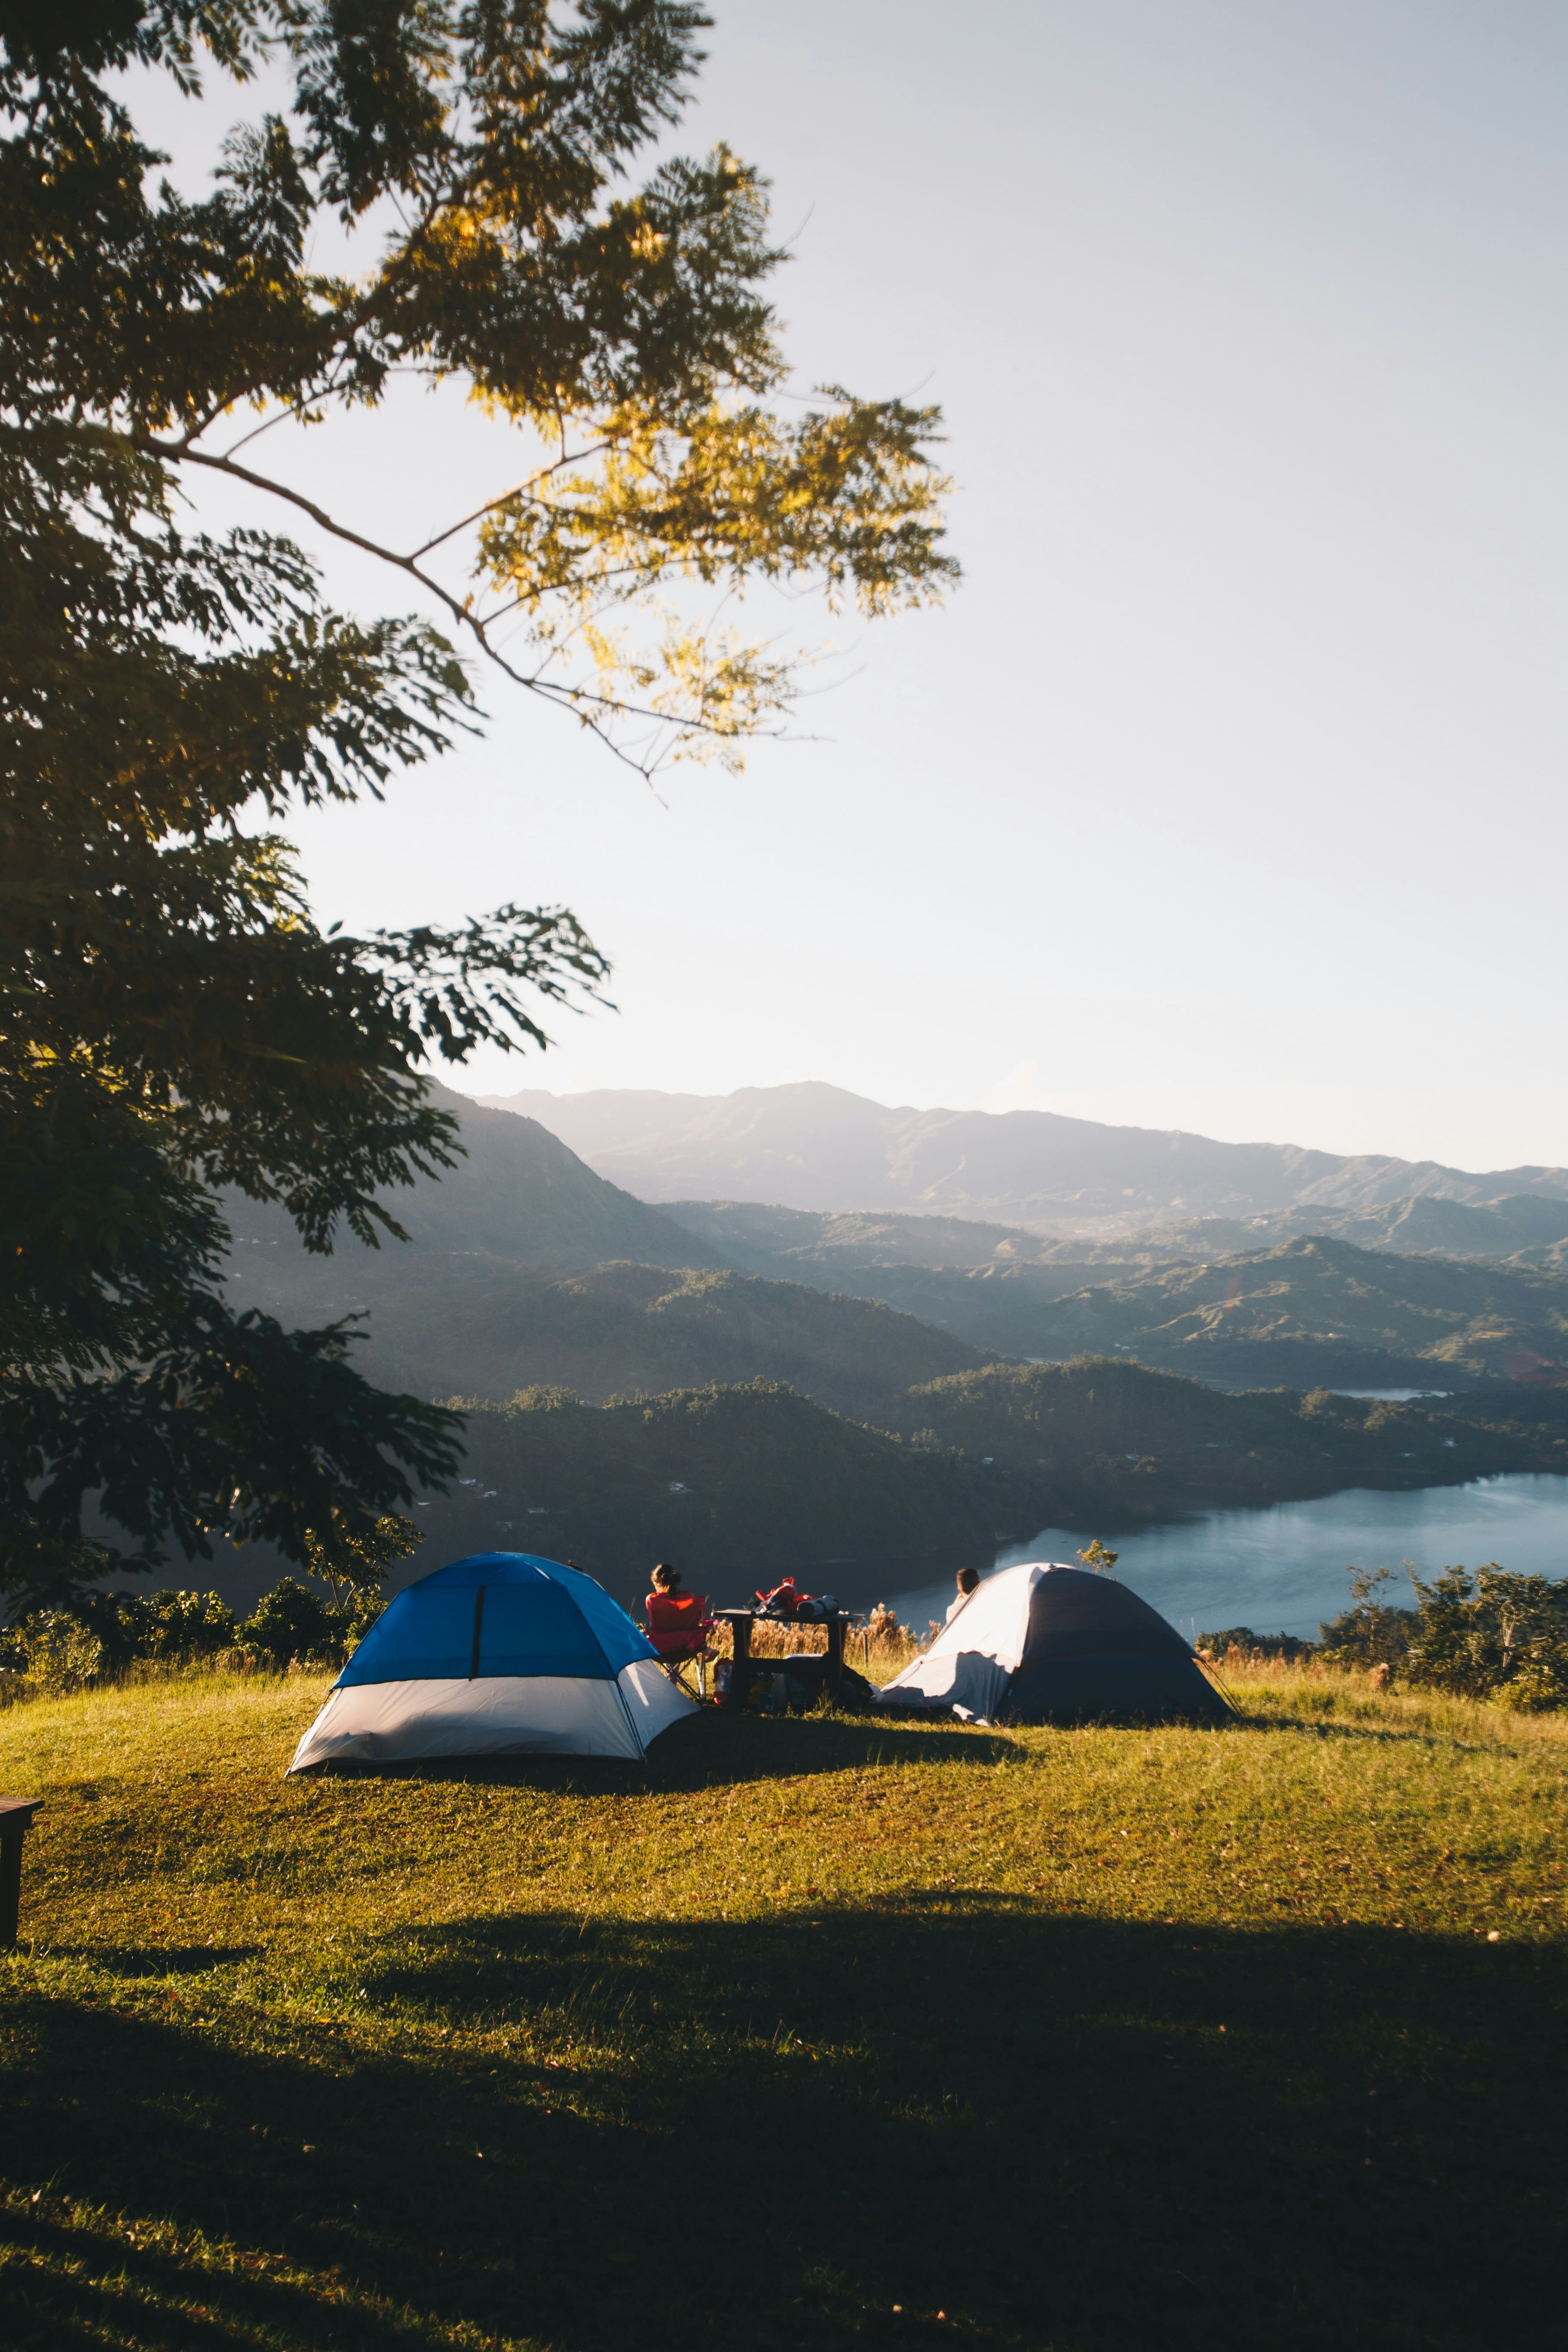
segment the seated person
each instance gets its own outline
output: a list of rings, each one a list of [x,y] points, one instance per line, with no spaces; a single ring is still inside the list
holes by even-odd
[[[956,1573],[957,1595],[947,1610],[944,1622],[951,1622],[976,1590],[980,1580],[978,1572],[970,1567],[963,1567]]]
[[[701,1615],[700,1597],[683,1590],[680,1571],[671,1564],[660,1562],[654,1567],[651,1578],[652,1589],[645,1598],[645,1613],[650,1632],[689,1633],[694,1640],[713,1622]]]

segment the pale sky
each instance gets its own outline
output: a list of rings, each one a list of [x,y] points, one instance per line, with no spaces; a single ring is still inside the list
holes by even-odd
[[[1016,1108],[1491,1167],[1568,1160],[1568,1086],[1562,1057],[1568,549],[1568,16],[1544,0],[718,0],[700,100],[675,143],[697,150],[721,137],[768,172],[795,258],[774,283],[797,377],[944,404],[964,583],[943,612],[838,635],[845,656],[806,712],[817,740],[758,748],[743,778],[677,769],[658,800],[561,718],[487,678],[488,740],[399,784],[386,807],[330,815],[299,828],[321,919],[360,927],[478,913],[505,898],[568,900],[615,960],[617,1013],[557,1021],[557,1052],[468,1066],[463,1088],[645,1087],[706,1092],[816,1076],[890,1103]],[[505,436],[449,402],[412,399],[270,452],[296,480],[410,543],[518,470]],[[405,583],[329,556],[333,584],[362,610],[406,608]]]

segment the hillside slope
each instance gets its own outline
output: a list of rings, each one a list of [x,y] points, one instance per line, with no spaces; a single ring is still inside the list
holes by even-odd
[[[910,1391],[901,1426],[914,1444],[978,1456],[1020,1486],[1042,1524],[1093,1517],[1111,1528],[1176,1516],[1193,1508],[1255,1505],[1331,1493],[1351,1486],[1395,1487],[1456,1483],[1511,1469],[1568,1471],[1568,1390],[1489,1391],[1466,1399],[1405,1403],[1286,1389],[1230,1392],[1120,1360],[1087,1356],[1061,1365],[990,1366]]]
[[[477,1549],[515,1547],[576,1562],[627,1605],[640,1602],[653,1560],[668,1557],[716,1601],[744,1601],[754,1589],[795,1570],[806,1585],[860,1603],[898,1576],[915,1581],[930,1565],[972,1555],[984,1563],[999,1541],[1028,1532],[1029,1511],[1012,1495],[1016,1518],[1006,1517],[1011,1483],[976,1463],[910,1446],[778,1385],[763,1382],[674,1393],[594,1409],[561,1391],[531,1390],[504,1405],[481,1404],[468,1412],[467,1486],[420,1508],[428,1541],[416,1568]]]
[[[1312,1496],[1352,1486],[1394,1487],[1457,1482],[1510,1470],[1568,1471],[1568,1391],[1496,1391],[1452,1405],[1400,1405],[1281,1391],[1236,1395],[1124,1362],[1088,1358],[1062,1367],[984,1366],[914,1388],[901,1402],[895,1433],[863,1426],[768,1381],[682,1392],[592,1408],[562,1391],[538,1390],[469,1412],[465,1486],[418,1510],[429,1539],[410,1572],[468,1551],[516,1547],[576,1561],[625,1600],[641,1595],[652,1559],[668,1556],[719,1600],[736,1600],[786,1569],[858,1605],[969,1558],[982,1565],[999,1542],[1026,1540],[1046,1525],[1104,1533],[1207,1507]]]
[[[1374,1216],[1338,1218],[1291,1211],[1290,1219],[1354,1225],[1375,1238],[1369,1248],[1318,1233],[1268,1243],[1273,1220],[1206,1220],[1153,1228],[1102,1244],[1035,1242],[1019,1231],[953,1220],[831,1216],[738,1203],[676,1203],[670,1212],[704,1241],[753,1269],[885,1302],[979,1347],[1026,1360],[1117,1350],[1233,1382],[1390,1385],[1536,1372],[1562,1358],[1568,1293],[1563,1243],[1522,1251],[1507,1264],[1415,1255],[1415,1239],[1506,1240],[1568,1226],[1568,1204],[1528,1198],[1479,1209],[1440,1200],[1405,1201]],[[921,1245],[947,1251],[947,1263],[911,1263]],[[976,1235],[969,1250],[952,1236]]]
[[[539,1120],[601,1172],[651,1202],[720,1199],[778,1202],[806,1211],[904,1210],[1058,1227],[1075,1232],[1121,1231],[1158,1217],[1247,1216],[1300,1205],[1363,1209],[1417,1195],[1481,1203],[1509,1193],[1568,1197],[1568,1169],[1525,1168],[1483,1175],[1380,1155],[1348,1157],[1287,1145],[1227,1143],[1182,1132],[1113,1126],[1029,1110],[998,1114],[889,1108],[815,1081],[710,1097],[613,1089],[560,1097],[538,1089],[485,1100]]]
[[[247,1273],[246,1298],[290,1322],[321,1322],[353,1314],[368,1315],[368,1339],[354,1350],[359,1367],[380,1384],[428,1396],[458,1393],[500,1402],[528,1387],[558,1385],[598,1403],[614,1395],[765,1379],[790,1383],[840,1411],[878,1416],[911,1384],[978,1364],[976,1349],[882,1306],[729,1272],[680,1271],[616,1262],[566,1276],[531,1270],[485,1254],[458,1255],[425,1250],[385,1250],[322,1261],[271,1250]]]
[[[523,1265],[566,1268],[621,1258],[668,1268],[726,1265],[731,1262],[653,1209],[595,1173],[552,1133],[532,1120],[489,1109],[437,1084],[430,1097],[441,1108],[458,1114],[466,1157],[444,1177],[391,1190],[383,1197],[417,1250],[489,1253]],[[235,1237],[233,1274],[243,1290],[251,1257],[275,1252],[303,1257],[291,1223],[282,1211],[230,1193],[224,1203]],[[351,1236],[342,1236],[331,1261],[311,1261],[345,1267],[406,1256],[408,1249],[394,1243],[369,1253]]]
[[[1123,1351],[1147,1362],[1239,1384],[1259,1380],[1370,1385],[1410,1380],[1568,1378],[1568,1286],[1542,1273],[1360,1249],[1347,1243],[1310,1236],[1265,1251],[1156,1270],[1140,1278],[1087,1286],[1040,1309],[1041,1355]]]
[[[1289,1209],[1249,1219],[1211,1219],[1146,1229],[1130,1237],[1126,1255],[1178,1260],[1258,1248],[1312,1234],[1348,1241],[1362,1248],[1490,1261],[1540,1262],[1552,1248],[1568,1240],[1568,1199],[1520,1193],[1479,1205],[1430,1195],[1393,1201],[1373,1209],[1335,1210],[1316,1206]]]
[[[1053,1243],[1026,1229],[964,1218],[889,1212],[837,1213],[798,1210],[758,1201],[672,1201],[662,1204],[661,1213],[748,1270],[771,1273],[797,1265],[817,1272],[898,1266],[968,1272],[995,1264],[1040,1263],[1060,1251],[1084,1257],[1092,1254],[1092,1245]]]
[[[857,1606],[947,1572],[966,1559],[983,1567],[1002,1542],[1027,1541],[1045,1526],[1103,1535],[1210,1508],[1268,1504],[1358,1486],[1394,1488],[1458,1483],[1512,1471],[1568,1473],[1568,1388],[1500,1386],[1440,1402],[1405,1405],[1281,1390],[1233,1394],[1120,1360],[1088,1358],[1057,1366],[987,1365],[918,1385],[889,1403],[886,1426],[869,1426],[773,1381],[708,1387],[593,1406],[565,1389],[531,1388],[500,1405],[486,1400],[468,1406],[467,1461],[450,1496],[421,1497],[415,1513],[426,1538],[389,1580],[394,1588],[456,1557],[492,1549],[533,1550],[586,1567],[623,1601],[641,1597],[652,1560],[670,1556],[717,1600],[738,1600],[788,1570]],[[195,1575],[247,1611],[288,1565],[261,1543],[201,1566]],[[173,1568],[158,1582],[190,1583],[191,1569]]]

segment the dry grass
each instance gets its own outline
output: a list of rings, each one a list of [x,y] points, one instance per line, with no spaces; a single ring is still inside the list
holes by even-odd
[[[876,1685],[881,1685],[912,1661],[930,1637],[918,1637],[913,1629],[900,1624],[890,1612],[872,1611],[868,1622],[847,1632],[845,1654],[848,1663]],[[821,1625],[756,1619],[752,1625],[751,1655],[759,1658],[780,1657],[793,1654],[822,1654],[826,1649],[826,1630]],[[731,1627],[726,1622],[716,1627],[710,1642],[716,1656],[728,1657],[733,1654]]]
[[[663,1743],[646,1769],[561,1761],[281,1779],[327,1677],[191,1676],[14,1708],[0,1720],[0,1786],[48,1800],[28,1855],[25,1946],[0,1968],[8,2025],[9,2341],[25,2346],[382,2347],[821,2347],[846,2352],[870,2335],[1080,2352],[1331,2343],[1489,2351],[1540,2320],[1561,2253],[1555,2178],[1563,2063],[1563,1861],[1568,1726],[1272,1665],[1232,1685],[1244,1718],[1231,1730],[1014,1730],[705,1716]],[[700,2222],[700,2261],[672,2283],[658,2252],[671,2210]]]

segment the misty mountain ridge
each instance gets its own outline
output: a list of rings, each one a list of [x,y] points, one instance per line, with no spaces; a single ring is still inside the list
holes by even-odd
[[[1268,1218],[1147,1226],[1118,1243],[1051,1239],[1007,1224],[932,1213],[804,1212],[742,1202],[648,1206],[595,1173],[539,1123],[442,1092],[460,1120],[469,1157],[448,1177],[388,1196],[414,1242],[309,1256],[281,1213],[234,1200],[230,1296],[300,1323],[369,1312],[356,1360],[383,1385],[472,1400],[463,1483],[418,1509],[434,1557],[520,1539],[579,1559],[618,1583],[668,1550],[689,1563],[846,1561],[880,1586],[889,1554],[952,1553],[984,1557],[987,1545],[1086,1512],[1106,1526],[1353,1484],[1414,1484],[1563,1465],[1568,1435],[1516,1421],[1550,1409],[1553,1389],[1497,1385],[1499,1375],[1552,1381],[1568,1352],[1568,1286],[1544,1271],[1406,1254],[1439,1214],[1451,1242],[1520,1241],[1550,1259],[1563,1213],[1543,1195],[1477,1207],[1428,1197],[1363,1213],[1378,1249],[1314,1236],[1268,1242]],[[1282,1391],[1231,1411],[1221,1390],[1281,1382],[1486,1388],[1431,1415],[1314,1405]],[[257,1547],[226,1570],[243,1583],[280,1571]],[[1138,1356],[1199,1376],[1199,1388],[1141,1370]],[[1470,1405],[1501,1419],[1486,1430],[1453,1417]],[[1079,1359],[1063,1370],[994,1360],[1010,1358]]]
[[[614,1261],[566,1275],[521,1265],[495,1255],[393,1248],[322,1259],[280,1250],[254,1253],[235,1269],[233,1297],[292,1323],[318,1323],[352,1315],[369,1318],[353,1360],[377,1385],[426,1396],[461,1395],[500,1403],[526,1387],[561,1387],[585,1402],[600,1405],[618,1396],[762,1381],[792,1386],[839,1412],[885,1421],[909,1387],[982,1364],[985,1353],[888,1306],[728,1271],[663,1269]]]
[[[1527,1200],[1522,1222],[1449,1202],[1401,1203],[1384,1218],[1350,1215],[1335,1221],[1382,1235],[1373,1249],[1315,1229],[1271,1240],[1272,1220],[1214,1220],[1143,1231],[1114,1243],[1043,1243],[1019,1233],[1011,1250],[974,1250],[970,1265],[920,1265],[893,1246],[874,1255],[877,1236],[899,1220],[813,1218],[805,1213],[755,1212],[750,1204],[675,1204],[670,1213],[757,1274],[879,1301],[978,1347],[1015,1359],[1062,1360],[1085,1350],[1126,1355],[1228,1385],[1462,1385],[1490,1379],[1558,1377],[1568,1356],[1568,1252],[1558,1243],[1506,1260],[1414,1250],[1427,1220],[1400,1212],[1430,1208],[1473,1243],[1517,1237],[1519,1230],[1568,1230],[1568,1204]],[[793,1237],[783,1251],[758,1247],[757,1233]],[[868,1255],[853,1263],[846,1235],[858,1235]]]
[[[1138,1278],[1089,1286],[1041,1308],[1036,1327],[1049,1343],[1038,1352],[1066,1358],[1085,1350],[1127,1354],[1139,1361],[1228,1385],[1468,1385],[1478,1381],[1568,1381],[1568,1283],[1530,1269],[1360,1248],[1345,1242],[1315,1235],[1295,1238],[1268,1250],[1165,1266]]]
[[[1110,1239],[1065,1238],[975,1220],[905,1213],[832,1213],[740,1201],[677,1201],[662,1204],[663,1214],[748,1271],[810,1280],[807,1268],[847,1271],[900,1266],[970,1273],[1005,1267],[1131,1267],[1240,1253],[1312,1234],[1346,1240],[1363,1248],[1524,1264],[1543,1264],[1568,1241],[1568,1196],[1511,1195],[1480,1207],[1431,1196],[1400,1199],[1373,1210],[1291,1209],[1244,1219],[1212,1217],[1145,1226]]]
[[[234,1201],[230,1295],[294,1323],[367,1318],[355,1358],[378,1382],[427,1395],[459,1392],[501,1399],[526,1386],[561,1384],[592,1399],[762,1378],[795,1386],[840,1410],[879,1418],[910,1385],[959,1372],[988,1355],[1057,1361],[1087,1350],[1131,1356],[1225,1384],[1459,1385],[1493,1378],[1560,1376],[1568,1349],[1565,1201],[1516,1194],[1483,1207],[1426,1195],[1365,1210],[1289,1209],[1260,1217],[1146,1225],[1114,1241],[1052,1239],[996,1223],[916,1213],[831,1213],[735,1202],[648,1206],[598,1175],[538,1122],[437,1090],[459,1118],[467,1155],[449,1175],[388,1196],[413,1241],[368,1250],[348,1236],[328,1258],[307,1255],[282,1211]],[[1510,1262],[1458,1255],[1527,1241]],[[1331,1225],[1368,1236],[1373,1250],[1320,1230]]]
[[[445,1175],[384,1191],[380,1200],[409,1235],[409,1246],[392,1240],[371,1251],[341,1228],[331,1258],[309,1258],[285,1210],[230,1192],[223,1203],[235,1240],[233,1270],[238,1274],[251,1252],[296,1255],[320,1269],[408,1258],[409,1250],[487,1254],[532,1267],[578,1268],[609,1260],[629,1260],[669,1270],[730,1265],[657,1210],[598,1176],[549,1129],[531,1119],[489,1109],[437,1082],[429,1089],[430,1100],[458,1118],[464,1154]]]
[[[1223,1142],[1181,1131],[1114,1126],[1033,1110],[994,1113],[886,1107],[815,1080],[712,1097],[611,1089],[558,1096],[538,1088],[481,1098],[487,1107],[533,1118],[561,1139],[597,1172],[648,1202],[721,1199],[781,1202],[794,1209],[836,1212],[911,1211],[1086,1234],[1126,1231],[1159,1219],[1259,1215],[1299,1207],[1369,1211],[1405,1198],[1431,1197],[1480,1206],[1508,1196],[1568,1197],[1568,1170],[1538,1166],[1480,1173],[1381,1155],[1338,1155],[1291,1145]]]

